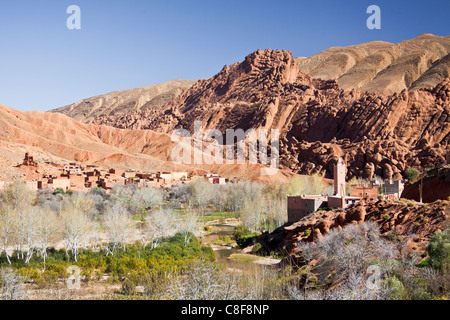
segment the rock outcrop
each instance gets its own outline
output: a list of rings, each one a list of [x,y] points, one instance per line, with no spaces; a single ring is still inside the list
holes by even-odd
[[[347,163],[349,179],[354,176],[370,178],[376,175],[388,178],[401,176],[408,167],[433,167],[445,163],[445,149],[450,139],[450,80],[446,79],[433,88],[410,91],[405,90],[388,96],[376,93],[366,93],[355,90],[343,90],[335,80],[324,80],[314,79],[300,70],[290,51],[266,49],[257,51],[247,56],[244,61],[225,67],[211,79],[199,81],[161,109],[154,109],[130,114],[113,116],[100,116],[94,123],[130,129],[147,129],[170,134],[174,129],[183,128],[193,132],[194,120],[201,120],[205,129],[217,129],[224,133],[228,129],[276,129],[280,131],[281,164],[283,168],[302,174],[317,173],[331,177],[333,164],[342,156]]]
[[[297,246],[301,242],[314,242],[334,228],[340,229],[350,224],[358,224],[364,221],[373,221],[378,224],[381,236],[403,243],[409,249],[419,252],[424,250],[428,242],[430,236],[449,227],[449,204],[445,200],[429,204],[420,204],[412,201],[402,200],[400,201],[382,201],[360,202],[345,209],[339,209],[328,211],[319,211],[309,215],[295,223],[283,226],[270,233],[265,233],[257,238],[256,242],[260,243],[266,252],[279,252],[291,257],[302,250]]]

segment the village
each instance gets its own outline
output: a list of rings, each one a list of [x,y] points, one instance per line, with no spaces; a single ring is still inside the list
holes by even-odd
[[[157,188],[170,188],[177,184],[184,184],[201,177],[212,184],[222,185],[233,181],[227,178],[221,177],[217,174],[193,171],[189,172],[142,172],[131,169],[127,170],[109,169],[102,169],[95,165],[83,165],[76,163],[59,164],[47,162],[46,164],[52,166],[58,174],[45,174],[40,170],[40,166],[29,153],[26,153],[22,163],[16,166],[21,169],[22,179],[32,191],[49,190],[55,192],[69,192],[88,191],[93,188],[101,188],[109,193],[115,185],[134,185],[140,188],[152,187]],[[365,183],[351,184],[348,189],[346,179],[346,166],[341,157],[334,167],[334,193],[330,195],[287,195],[287,213],[288,223],[293,223],[310,214],[324,208],[343,208],[363,200],[377,200],[381,198],[385,200],[394,200],[400,198],[404,189],[404,182],[400,180],[393,180],[383,181],[375,180]],[[7,182],[0,182],[0,191],[4,188]]]
[[[391,200],[400,199],[404,188],[404,182],[401,180],[390,180],[384,181],[374,180],[367,183],[351,184],[349,193],[346,187],[346,165],[340,157],[334,167],[334,191],[333,195],[288,195],[287,205],[288,215],[288,223],[293,223],[298,221],[302,218],[321,209],[328,208],[340,208],[344,209],[348,206],[363,200]]]
[[[108,192],[116,185],[120,184],[125,185],[133,184],[140,188],[152,187],[157,188],[170,188],[176,184],[183,184],[198,178],[203,178],[212,184],[224,184],[230,181],[229,179],[221,177],[217,174],[201,172],[142,172],[131,169],[127,170],[120,170],[112,168],[108,169],[102,169],[95,165],[82,165],[77,163],[59,164],[49,162],[45,163],[53,167],[55,174],[45,174],[40,168],[40,166],[29,153],[26,153],[22,163],[17,166],[22,174],[21,178],[27,184],[28,188],[34,191],[41,190],[46,190],[68,192],[88,191],[92,188],[101,188]],[[7,182],[0,181],[0,190],[2,190]]]

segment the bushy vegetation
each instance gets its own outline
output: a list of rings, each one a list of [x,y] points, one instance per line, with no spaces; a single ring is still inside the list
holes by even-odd
[[[37,257],[33,258],[29,263],[25,263],[20,259],[13,255],[10,266],[28,279],[36,282],[39,284],[52,277],[56,280],[59,278],[64,279],[68,279],[67,267],[74,265],[80,267],[85,273],[85,278],[89,279],[95,275],[102,275],[107,274],[111,277],[110,281],[123,281],[128,278],[137,279],[151,275],[155,277],[167,273],[178,273],[192,261],[198,259],[203,259],[207,261],[214,261],[215,257],[212,249],[201,245],[195,237],[190,242],[187,247],[184,244],[184,237],[181,233],[174,236],[163,241],[157,248],[153,248],[149,245],[143,248],[138,243],[131,245],[126,251],[122,251],[114,255],[108,255],[106,250],[95,251],[91,250],[84,250],[80,253],[76,262],[71,260],[64,249],[56,250],[53,249],[49,250],[46,263]],[[0,265],[8,265],[6,260],[3,256],[0,260]]]
[[[237,226],[235,230],[233,235],[236,242],[240,248],[242,248],[246,247],[252,243],[255,237],[257,237],[259,234],[251,232],[245,225],[239,225],[241,226]]]
[[[390,241],[381,237],[375,222],[364,222],[358,226],[352,225],[346,227],[340,231],[335,229],[329,232],[315,244],[301,244],[301,265],[298,272],[302,279],[297,285],[287,288],[292,299],[327,299],[337,300],[344,299],[365,300],[382,299],[407,300],[448,299],[449,293],[450,277],[447,269],[442,266],[448,265],[448,240],[442,232],[432,238],[427,250],[430,256],[424,264],[418,265],[418,257],[411,253],[403,253],[403,243]],[[314,264],[307,263],[314,260]]]
[[[197,236],[211,229],[205,226],[205,221],[240,218],[243,223],[234,229],[233,238],[241,248],[255,243],[255,239],[263,231],[270,231],[286,222],[286,194],[293,188],[305,188],[302,183],[316,183],[316,193],[323,193],[329,186],[320,179],[309,181],[295,179],[286,185],[243,182],[224,185],[210,185],[201,180],[167,190],[149,188],[139,189],[133,186],[116,186],[109,195],[102,188],[95,188],[86,193],[56,193],[45,191],[34,194],[20,180],[10,184],[0,194],[0,293],[2,299],[25,299],[24,281],[53,292],[61,292],[60,287],[69,276],[68,266],[79,266],[84,284],[90,281],[102,281],[121,284],[121,294],[126,298],[175,299],[287,299],[437,299],[448,298],[449,278],[449,230],[432,236],[424,261],[419,265],[420,258],[403,252],[401,239],[381,237],[374,222],[352,225],[341,230],[333,229],[313,244],[302,243],[300,253],[293,261],[292,268],[287,267],[278,273],[252,263],[259,256],[243,254],[231,261],[254,267],[237,274],[215,261],[215,255],[211,248],[202,244]],[[215,239],[217,244],[231,245],[233,240],[223,235]],[[266,254],[262,245],[257,242],[252,249],[254,254]],[[58,298],[68,298],[65,294],[58,293]],[[305,230],[304,235],[309,236],[312,230]]]
[[[413,168],[408,168],[406,171],[406,176],[409,181],[413,182],[417,180],[419,173],[417,169]]]
[[[430,240],[430,242],[426,249],[429,257],[428,256],[427,264],[432,267],[443,272],[450,272],[450,228],[448,228],[443,232],[439,232],[434,235]]]
[[[194,211],[200,216],[202,222],[209,221],[208,217],[216,219],[215,213],[223,213],[217,218],[236,217],[241,218],[246,226],[253,231],[264,230],[271,231],[287,222],[286,193],[286,187],[282,184],[266,184],[255,182],[241,181],[223,185],[211,185],[203,179],[198,179],[187,184],[175,186],[170,192],[169,201],[173,207],[182,208]]]

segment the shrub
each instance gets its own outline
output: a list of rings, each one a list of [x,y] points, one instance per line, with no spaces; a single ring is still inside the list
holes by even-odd
[[[223,245],[227,246],[232,244],[232,242],[233,242],[229,236],[220,236],[216,239],[215,239],[213,243],[219,245]]]
[[[432,297],[430,293],[426,291],[426,289],[421,286],[419,286],[415,288],[411,294],[411,299],[414,300],[430,300]]]
[[[246,227],[247,226],[241,225],[237,227],[236,228],[234,232],[234,239],[241,249],[242,248],[246,247],[252,243],[254,238],[258,235],[253,233]]]
[[[386,281],[386,285],[387,287],[390,291],[390,298],[393,300],[403,300],[407,299],[407,292],[403,284],[397,277],[394,276],[389,278]]]
[[[126,278],[122,283],[121,293],[125,295],[135,295],[136,293],[136,286],[133,280]]]
[[[64,195],[65,193],[65,192],[62,188],[59,188],[55,189],[53,193],[54,195],[59,194],[60,194]]]
[[[262,245],[260,243],[256,243],[253,248],[252,251],[253,254],[255,254],[259,252],[262,248]]]
[[[406,175],[408,180],[411,181],[415,181],[417,179],[419,171],[413,168],[409,168],[408,170],[407,168]]]
[[[450,229],[447,229],[443,232],[439,232],[434,235],[431,239],[429,244],[426,249],[429,256],[428,265],[436,269],[444,271],[448,271],[450,266]]]

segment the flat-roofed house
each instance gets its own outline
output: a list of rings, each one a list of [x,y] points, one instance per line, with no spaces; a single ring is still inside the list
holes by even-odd
[[[404,185],[403,181],[399,180],[388,180],[384,182],[383,187],[383,193],[385,196],[385,198],[392,199],[400,199],[403,191],[404,189]]]
[[[69,190],[70,186],[70,180],[67,178],[60,177],[55,179],[49,180],[49,188],[54,189],[52,190],[61,189],[65,191]]]
[[[363,199],[374,200],[378,199],[378,195],[380,186],[379,184],[370,183],[368,184],[352,184],[351,187],[351,191],[350,196],[362,198]]]
[[[288,222],[292,223],[297,221],[311,213],[315,212],[321,207],[326,205],[327,201],[327,196],[316,195],[318,196],[288,196]]]
[[[69,164],[64,165],[64,171],[68,174],[72,175],[73,174],[83,174],[81,166],[75,163],[71,163]]]
[[[170,172],[161,172],[159,176],[161,176],[159,177],[165,180],[165,183],[171,183],[172,179],[172,173]]]
[[[25,181],[26,184],[29,189],[33,191],[37,191],[38,189],[38,181]]]

